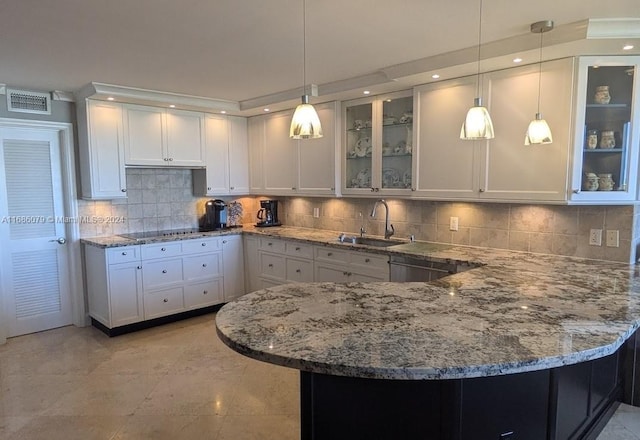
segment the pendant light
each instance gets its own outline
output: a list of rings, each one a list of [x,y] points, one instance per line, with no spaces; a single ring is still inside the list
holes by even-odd
[[[542,144],[548,144],[552,143],[552,136],[550,127],[542,117],[540,110],[541,82],[542,51],[543,45],[543,34],[553,29],[554,27],[554,22],[550,20],[548,20],[532,23],[530,29],[532,33],[540,33],[539,73],[537,111],[534,119],[530,123],[525,138],[525,145]]]
[[[482,20],[482,0],[480,0],[478,43],[478,61],[477,84],[477,96],[474,100],[474,104],[469,110],[461,129],[460,138],[465,140],[494,139],[494,134],[493,125],[488,110],[482,105],[480,81],[481,40]]]
[[[309,102],[309,96],[306,89],[306,0],[303,0],[303,89],[302,102],[297,107],[292,118],[290,129],[290,138],[297,139],[306,139],[321,138],[323,135],[319,117],[314,107]]]

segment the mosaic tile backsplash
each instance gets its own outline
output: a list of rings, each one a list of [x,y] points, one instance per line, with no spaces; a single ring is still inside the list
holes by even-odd
[[[395,226],[395,237],[407,237],[413,235],[420,240],[559,255],[627,262],[635,262],[640,239],[640,214],[634,206],[571,206],[441,202],[387,199],[390,209],[390,221]],[[79,215],[111,217],[122,221],[82,223],[80,227],[81,237],[94,237],[133,232],[197,227],[204,210],[204,203],[212,197],[198,197],[193,195],[191,169],[126,169],[128,199],[108,201],[79,201]],[[384,209],[379,209],[376,218],[369,217],[376,199],[348,198],[273,197],[280,201],[279,212],[280,219],[285,225],[332,230],[357,234],[362,225],[369,235],[384,235]],[[603,246],[589,246],[588,241],[590,229],[619,230],[620,244],[618,248]],[[243,223],[254,223],[260,197],[221,198],[226,201],[235,200],[241,202],[244,208]],[[449,231],[449,217],[459,217],[459,231]],[[313,216],[314,207],[319,209],[319,218]]]

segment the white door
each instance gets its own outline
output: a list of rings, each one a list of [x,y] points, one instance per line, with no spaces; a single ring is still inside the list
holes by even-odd
[[[0,128],[0,243],[2,293],[5,306],[4,318],[8,321],[8,336],[14,336],[72,324],[71,290],[64,220],[64,199],[59,135],[58,131],[10,128]]]

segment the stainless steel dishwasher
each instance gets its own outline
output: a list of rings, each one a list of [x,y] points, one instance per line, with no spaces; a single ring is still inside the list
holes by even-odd
[[[390,256],[390,281],[395,282],[421,282],[432,281],[470,268],[472,267],[463,267],[451,262],[439,262],[403,256]]]

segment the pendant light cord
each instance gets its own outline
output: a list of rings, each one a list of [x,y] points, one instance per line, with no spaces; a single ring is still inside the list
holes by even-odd
[[[480,0],[479,11],[479,16],[478,39],[478,45],[477,52],[478,56],[477,71],[477,97],[480,97],[481,88],[480,83],[480,78],[481,46],[482,22],[482,8],[483,2],[484,1]]]
[[[303,16],[303,95],[306,95],[306,0],[303,0],[303,6],[302,10]]]
[[[540,112],[541,90],[541,75],[542,59],[542,55],[543,39],[544,31],[540,32],[540,40],[539,61],[539,74],[538,91],[537,110],[537,114],[541,113]]]

